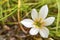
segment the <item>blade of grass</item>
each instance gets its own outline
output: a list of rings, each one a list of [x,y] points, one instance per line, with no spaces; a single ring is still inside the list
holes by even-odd
[[[8,10],[3,10],[4,13],[10,10],[12,11],[13,10],[18,7],[17,6],[17,4],[14,8],[6,9]]]
[[[15,9],[15,10],[11,12],[11,13],[0,19],[0,21],[1,21],[12,15],[15,11],[16,12],[17,9]]]
[[[0,5],[0,18],[4,17],[3,16],[3,12],[2,3]],[[1,22],[4,27],[4,20],[1,21]],[[2,1],[3,0],[0,0],[1,3]]]
[[[56,29],[56,35],[58,32],[59,21],[60,11],[60,0],[56,0],[58,8],[58,13],[57,18]]]
[[[3,15],[2,14],[2,6],[0,4],[0,17],[1,19]]]

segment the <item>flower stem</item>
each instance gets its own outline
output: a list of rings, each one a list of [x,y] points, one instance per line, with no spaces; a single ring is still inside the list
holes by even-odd
[[[20,23],[21,19],[20,7],[21,7],[21,0],[18,0],[18,15],[17,13],[18,21],[19,29],[18,29],[19,31],[21,27],[21,30],[25,33],[27,33],[24,29]]]

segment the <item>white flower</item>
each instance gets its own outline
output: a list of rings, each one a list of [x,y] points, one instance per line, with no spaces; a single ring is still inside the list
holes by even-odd
[[[29,19],[25,19],[20,22],[26,27],[29,28],[31,28],[30,32],[29,30],[30,35],[35,35],[39,33],[41,36],[41,37],[46,38],[48,38],[49,32],[49,30],[45,27],[49,25],[50,25],[54,22],[55,18],[56,17],[50,17],[46,19],[46,17],[48,13],[48,9],[47,5],[44,5],[39,12],[38,14],[36,10],[37,9],[33,9],[31,15],[31,16],[33,20]]]

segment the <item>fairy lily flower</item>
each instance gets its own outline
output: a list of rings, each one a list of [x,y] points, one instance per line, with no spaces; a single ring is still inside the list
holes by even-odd
[[[46,17],[48,13],[48,9],[47,5],[44,5],[40,10],[38,14],[36,10],[37,9],[32,9],[32,11],[31,16],[33,20],[29,19],[25,19],[20,22],[26,27],[29,28],[31,28],[30,32],[29,30],[30,35],[35,35],[39,33],[41,36],[41,37],[46,38],[48,38],[49,32],[49,31],[46,26],[50,25],[54,22],[55,18],[56,17],[52,17],[46,18]]]

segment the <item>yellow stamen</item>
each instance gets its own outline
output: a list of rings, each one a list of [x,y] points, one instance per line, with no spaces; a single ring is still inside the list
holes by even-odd
[[[41,17],[40,19],[36,19],[33,24],[34,24],[36,28],[40,28],[44,26],[45,24],[45,23]]]

